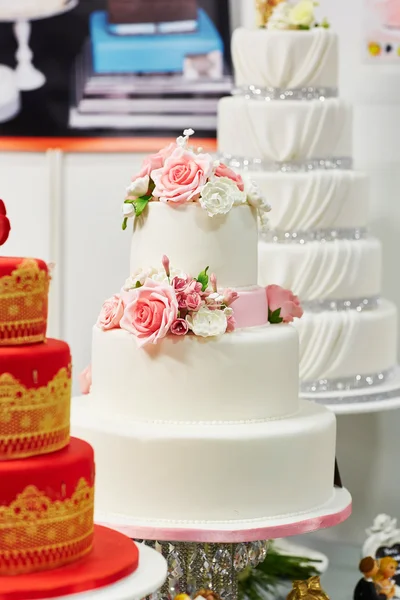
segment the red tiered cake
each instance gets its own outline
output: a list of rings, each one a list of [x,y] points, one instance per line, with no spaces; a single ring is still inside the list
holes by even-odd
[[[48,267],[42,260],[0,257],[0,600],[27,600],[57,596],[98,588],[119,580],[136,570],[138,563],[138,550],[130,540],[115,532],[94,526],[94,451],[87,442],[70,437],[71,356],[69,346],[60,340],[46,339],[49,278]],[[0,199],[0,245],[6,241],[10,228],[4,204]]]

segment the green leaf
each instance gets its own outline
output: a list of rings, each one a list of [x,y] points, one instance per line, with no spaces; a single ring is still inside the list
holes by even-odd
[[[151,195],[152,193],[153,192],[155,188],[155,184],[153,180],[151,178],[149,182],[149,187],[148,191],[149,191]]]
[[[198,276],[197,281],[202,284],[202,291],[204,292],[207,288],[209,280],[209,278],[207,272],[209,269],[209,267],[205,267],[207,268],[201,272],[200,273]]]
[[[142,283],[141,285],[140,281],[137,281],[135,285],[135,289],[142,287]]]
[[[270,311],[272,310],[268,309],[268,321],[272,324],[278,324],[282,322],[283,322],[283,318],[280,317],[281,309],[280,307],[275,310],[276,311]]]
[[[300,30],[309,30],[310,28],[309,26],[305,25],[299,25],[298,28]]]
[[[123,219],[122,228],[123,231],[126,230],[127,226],[128,218],[126,217]]]
[[[146,207],[151,197],[152,196],[143,196],[134,201],[135,211],[135,213],[136,217],[140,216]]]

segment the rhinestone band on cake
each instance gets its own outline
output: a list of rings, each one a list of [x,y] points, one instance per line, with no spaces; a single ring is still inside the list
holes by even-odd
[[[337,229],[318,229],[306,231],[291,231],[261,230],[260,235],[261,239],[266,242],[281,243],[290,243],[303,244],[309,242],[328,242],[338,240],[356,240],[365,239],[368,235],[368,228],[358,228],[354,229],[348,228],[339,228]]]
[[[289,89],[267,88],[261,88],[254,85],[245,86],[237,87],[233,90],[233,95],[243,96],[247,98],[258,100],[303,100],[307,101],[312,100],[319,100],[323,101],[327,98],[333,98],[338,96],[338,88],[322,87],[308,87]]]
[[[379,306],[379,297],[369,297],[371,298],[353,299],[320,299],[305,301],[302,304],[305,310],[314,312],[331,311],[337,311],[356,310],[357,312],[373,310]]]
[[[353,162],[351,157],[341,157],[315,158],[302,160],[281,162],[279,161],[267,161],[260,159],[225,154],[221,154],[220,158],[229,166],[236,169],[240,169],[252,171],[269,172],[282,172],[286,173],[293,172],[307,172],[320,169],[329,170],[339,169],[344,170],[348,170],[352,169]]]
[[[366,388],[382,384],[388,381],[394,376],[397,371],[397,367],[392,368],[378,373],[350,376],[352,377],[333,379],[323,379],[315,381],[303,381],[300,386],[302,394],[313,393],[354,390],[362,388]]]

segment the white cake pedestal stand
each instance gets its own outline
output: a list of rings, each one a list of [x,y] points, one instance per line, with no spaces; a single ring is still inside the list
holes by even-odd
[[[61,597],[46,599],[49,600],[140,600],[160,589],[166,580],[167,574],[167,563],[160,553],[142,544],[139,544],[139,565],[137,570],[129,576],[111,585],[94,590]]]
[[[43,12],[37,15],[33,14],[26,18],[21,19],[17,12],[14,17],[2,20],[14,23],[14,32],[17,42],[17,50],[16,54],[17,66],[15,71],[17,79],[17,83],[20,90],[25,91],[35,90],[43,86],[46,81],[45,75],[35,68],[33,64],[33,53],[29,45],[29,41],[31,32],[31,21],[48,18],[59,15],[71,10],[77,6],[79,0],[71,0],[63,7],[58,10],[49,12]]]
[[[96,512],[95,518],[98,523],[119,531],[133,539],[144,540],[163,554],[168,564],[168,579],[161,591],[161,598],[166,594],[174,595],[185,592],[192,593],[203,587],[211,588],[225,600],[236,600],[238,592],[237,581],[237,574],[249,565],[255,566],[264,560],[267,554],[268,540],[315,531],[325,527],[335,526],[345,520],[351,514],[351,496],[345,488],[334,488],[331,500],[323,506],[309,512],[282,518],[262,519],[239,521],[200,523],[157,521],[144,521],[116,514]]]

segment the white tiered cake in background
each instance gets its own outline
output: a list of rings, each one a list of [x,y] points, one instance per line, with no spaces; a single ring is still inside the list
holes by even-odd
[[[259,185],[273,207],[268,228],[260,224],[258,281],[261,286],[275,283],[289,288],[299,296],[305,311],[303,319],[294,323],[300,335],[300,375],[302,390],[305,394],[326,392],[340,395],[343,390],[369,388],[386,383],[396,376],[396,307],[380,297],[382,260],[380,242],[368,233],[368,183],[365,175],[352,170],[352,108],[337,96],[338,78],[338,37],[325,26],[315,23],[313,2],[280,2],[264,27],[257,30],[237,29],[233,35],[232,48],[236,81],[236,95],[221,100],[219,116],[219,151],[229,157],[230,164],[246,170],[249,177]]]
[[[298,398],[298,335],[289,322],[303,313],[295,296],[285,291],[285,307],[272,308],[282,290],[257,286],[257,214],[263,215],[269,208],[253,187],[246,189],[240,176],[211,158],[188,149],[188,135],[145,161],[141,173],[133,179],[125,204],[124,228],[134,215],[130,277],[120,293],[105,303],[93,332],[92,375],[87,372],[88,396],[74,400],[73,429],[96,447],[97,516],[104,521],[190,526],[200,523],[211,528],[222,523],[231,527],[299,519],[334,505],[335,417],[328,409]]]

